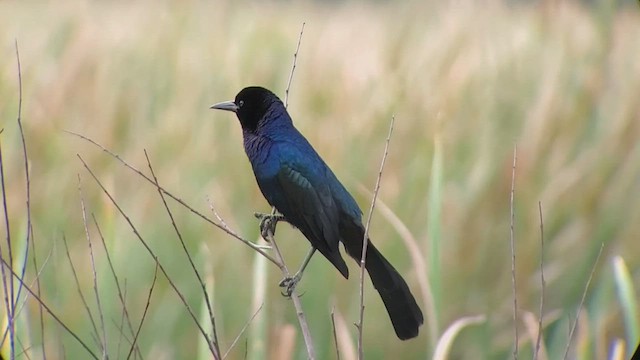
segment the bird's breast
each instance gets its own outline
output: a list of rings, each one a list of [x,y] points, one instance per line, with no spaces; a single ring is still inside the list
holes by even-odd
[[[244,139],[244,145],[245,151],[251,164],[256,178],[259,184],[262,181],[276,176],[279,169],[280,160],[280,156],[274,148],[274,143],[270,139],[252,134],[245,134]]]

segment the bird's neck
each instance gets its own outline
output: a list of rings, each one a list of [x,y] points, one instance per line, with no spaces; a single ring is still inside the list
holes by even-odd
[[[257,163],[263,162],[266,158],[269,152],[272,145],[272,141],[268,137],[262,136],[254,132],[243,130],[243,143],[245,151],[249,159],[252,164]]]
[[[266,112],[258,123],[255,132],[259,134],[263,134],[271,136],[274,136],[285,131],[293,126],[292,120],[284,106],[280,103],[272,105]]]
[[[245,151],[247,155],[252,163],[259,163],[264,161],[268,155],[272,146],[276,143],[286,140],[291,133],[291,131],[295,131],[291,118],[283,106],[271,107],[262,117],[255,128],[243,128],[243,139]]]

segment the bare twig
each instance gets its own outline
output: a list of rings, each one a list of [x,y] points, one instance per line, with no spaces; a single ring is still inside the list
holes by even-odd
[[[584,290],[579,304],[574,322],[569,333],[569,336],[565,350],[565,355],[564,353],[563,359],[567,359],[572,340],[573,340],[573,336],[576,329],[581,309],[582,309],[587,293],[598,263],[603,251],[604,247],[604,243],[602,243],[598,254],[594,263],[590,274]]]
[[[157,263],[159,268],[181,301],[201,333],[207,340],[211,353],[215,353],[212,343],[208,335],[198,320],[195,314],[187,302],[183,294],[179,290],[162,265],[159,261],[158,258],[141,235],[129,217],[115,200],[109,191],[104,186],[93,172],[79,154],[76,154],[85,168],[93,178],[101,189],[125,220],[132,230],[135,235],[142,244],[153,259]]]
[[[8,330],[10,341],[13,345],[14,327],[10,324],[13,324],[13,311],[12,304],[14,302],[9,300],[9,289],[8,282],[12,282],[10,278],[8,280],[4,267],[3,266],[0,270],[2,276],[2,282],[4,298],[3,299],[9,325],[5,330],[2,341],[3,345]],[[4,219],[6,231],[6,239],[7,243],[11,243],[11,235],[6,192],[5,185],[4,171],[1,142],[0,145],[0,181],[2,185],[2,195],[4,215]],[[0,258],[5,259],[2,248],[0,245]]]
[[[369,240],[368,233],[380,186],[381,179],[388,152],[389,145],[395,120],[395,114],[391,119],[387,139],[386,139],[384,151],[379,170],[367,219],[365,227],[360,265],[360,294],[360,304],[359,321],[357,326],[358,330],[358,353],[359,359],[364,359],[363,334],[364,308],[364,283],[367,247]]]
[[[219,214],[210,198],[207,196],[207,202],[211,211],[219,222],[220,225],[227,231],[231,233],[237,233],[232,229],[230,228],[222,216]],[[253,246],[254,246],[258,249],[265,250],[271,249],[270,245],[260,244],[256,242],[252,242]],[[276,265],[279,266],[276,260],[269,255],[269,257],[265,256],[266,253],[260,253],[259,251],[260,255],[261,255],[270,260]]]
[[[25,253],[22,265],[21,276],[24,280],[28,257],[31,223],[30,198],[30,178],[28,164],[28,159],[25,138],[21,120],[22,100],[22,80],[21,67],[17,40],[15,40],[15,51],[17,63],[18,81],[19,93],[17,121],[21,137],[24,163],[26,178],[26,197],[27,217],[26,246]],[[19,297],[21,289],[19,285],[17,296],[14,290],[14,282],[12,281],[7,285],[6,274],[2,268],[3,288],[5,295],[5,304],[8,323],[2,339],[3,344],[8,330],[10,339],[10,357],[15,359],[15,307]],[[9,263],[13,265],[13,254],[9,223],[8,207],[5,194],[4,171],[2,164],[1,151],[0,154],[0,167],[2,167],[2,181],[3,203],[5,214],[5,222],[7,229],[7,234],[6,238]],[[0,256],[3,256],[1,249],[0,250]]]
[[[228,356],[229,352],[233,349],[240,338],[244,333],[255,318],[262,309],[264,305],[264,303],[258,307],[258,308],[251,317],[245,324],[241,330],[238,334],[222,357],[222,359],[224,359]]]
[[[22,85],[21,66],[17,38],[15,41],[15,47],[18,73],[19,93],[19,100],[17,121],[21,138],[26,179],[26,198],[27,216],[26,247],[22,265],[21,278],[24,279],[27,263],[30,235],[31,220],[30,197],[30,178],[28,164],[28,159],[25,138],[21,120],[22,100]],[[15,334],[15,320],[16,316],[15,311],[15,306],[18,300],[21,290],[19,286],[17,296],[14,296],[14,282],[11,280],[11,305],[12,309],[9,314],[10,327],[11,357],[14,358],[15,354],[15,346],[14,342]],[[8,243],[9,262],[13,264],[12,244],[9,240]]]
[[[518,332],[518,314],[517,295],[516,272],[515,264],[516,262],[514,233],[514,220],[515,216],[514,207],[515,178],[517,158],[517,146],[514,146],[512,172],[512,177],[510,197],[510,234],[511,256],[511,274],[512,280],[513,302],[514,335],[515,337],[513,357],[516,360],[518,359],[518,343],[519,339]]]
[[[119,337],[117,350],[116,354],[116,358],[118,359],[122,358],[121,355],[122,339],[126,340],[130,347],[133,343],[132,340],[125,334],[124,327],[124,321],[126,317],[129,328],[129,330],[134,337],[135,333],[132,326],[127,314],[125,317],[126,312],[123,310],[120,319],[120,324],[116,323],[115,319],[111,319],[112,323],[119,332],[120,337]],[[123,296],[126,300],[127,292],[127,279],[125,278],[124,283]],[[138,355],[142,360],[142,357],[140,353],[139,346],[136,345],[136,350]],[[124,306],[123,309],[126,309]]]
[[[149,308],[150,307],[151,297],[153,293],[155,286],[157,278],[159,264],[160,263],[156,262],[152,283],[150,287],[145,306],[139,325],[132,342],[129,353],[128,352],[127,360],[129,359],[133,353],[134,349],[136,349],[137,341],[139,335],[141,330]]]
[[[297,58],[299,51],[304,30],[305,24],[305,22],[303,22],[299,36],[297,45],[295,53],[294,52],[293,62],[290,74],[288,81],[287,87],[285,91],[285,99],[284,104],[286,109],[288,106],[288,101],[289,93],[295,69],[296,68]]]
[[[160,188],[159,183],[146,150],[144,150],[146,160],[161,199],[168,215],[170,219],[175,232],[186,255],[192,269],[201,287],[209,315],[213,334],[213,343],[212,345],[216,352],[213,355],[215,359],[220,359],[220,353],[214,314],[212,308],[210,299],[204,281],[196,267],[190,254],[182,237],[182,235],[178,228],[172,213]],[[226,223],[222,223],[226,226]]]
[[[209,197],[208,198],[208,195],[206,199],[210,209],[216,218],[218,220],[220,225],[224,228],[229,231],[233,231],[231,229],[226,222],[217,211],[215,208],[213,203]]]
[[[80,197],[83,224],[85,232],[85,236],[88,242],[90,255],[93,279],[93,285],[95,294],[102,334],[101,345],[103,353],[102,354],[104,360],[108,359],[107,342],[104,320],[104,315],[102,309],[98,287],[97,273],[95,265],[95,261],[91,239],[87,221],[86,210],[81,184],[81,178],[78,173],[78,190]],[[65,240],[65,247],[67,245]]]
[[[86,343],[81,340],[76,333],[75,333],[53,312],[36,293],[32,290],[25,284],[23,280],[18,274],[14,272],[11,266],[4,258],[0,257],[0,261],[3,265],[2,267],[7,269],[14,278],[19,281],[21,286],[34,298],[39,302],[39,303],[56,322],[79,343],[91,356],[93,358],[97,360],[98,358],[91,350]],[[59,342],[62,344],[62,341]]]
[[[23,96],[22,81],[21,66],[17,38],[15,44],[15,48],[17,64],[19,89],[19,100],[17,121],[21,138],[23,155],[25,176],[26,198],[27,224],[25,251],[22,265],[21,276],[24,280],[26,270],[29,251],[29,243],[31,239],[32,231],[31,213],[30,178],[28,159],[28,155],[24,131],[22,124],[22,102]],[[16,295],[13,299],[13,308],[20,297],[21,288],[19,287]],[[11,259],[12,255],[11,246],[9,246],[9,250],[10,262],[13,263]],[[12,297],[13,295],[13,281],[12,283]]]
[[[14,310],[14,320],[18,317],[25,306],[29,299],[29,294],[26,294],[22,299],[20,303],[15,305]],[[34,280],[32,280],[31,287],[35,284],[39,284],[39,279],[42,271],[48,262],[51,256],[52,252],[50,251],[45,260],[43,264],[42,269],[38,269],[37,264],[34,268],[36,274]],[[44,334],[44,320],[42,314],[40,314],[40,320],[41,330]],[[5,340],[8,333],[8,327],[6,327],[3,338]],[[16,336],[16,339],[21,347],[20,338]],[[22,354],[16,354],[15,357],[18,358]],[[43,352],[43,360],[45,357],[44,350]],[[42,308],[39,303],[39,309],[42,310]],[[25,351],[30,349],[31,347],[28,349],[22,349]],[[32,240],[31,245],[35,244]],[[38,294],[40,297],[40,293],[38,290]],[[33,239],[33,232],[31,236]],[[27,353],[24,355],[28,357]],[[17,299],[20,301],[20,298]],[[35,263],[35,256],[34,261]]]
[[[23,154],[26,186],[26,198],[27,226],[24,259],[21,273],[21,277],[24,281],[28,259],[30,240],[33,240],[33,232],[31,214],[30,177],[27,148],[22,123],[22,108],[23,92],[21,66],[18,43],[16,38],[15,43],[15,50],[17,65],[19,93],[18,110],[17,121],[21,138]],[[41,303],[39,306],[39,313],[43,346],[42,349],[42,358],[46,360],[46,353],[44,347],[45,340],[43,315]],[[20,297],[21,291],[21,282],[16,296],[13,300],[13,308]],[[32,244],[34,253],[33,258],[34,265],[37,271],[37,264],[35,250],[35,244]],[[14,313],[9,316],[12,332],[14,328]],[[39,277],[37,277],[37,291],[40,296],[40,284]],[[11,258],[11,248],[9,245],[9,251],[10,261],[13,265]],[[12,292],[13,290],[13,281],[12,283]],[[13,353],[13,345],[12,350]]]
[[[307,351],[308,358],[312,360],[316,358],[313,342],[302,306],[300,299],[295,288],[293,288],[290,296],[293,302],[298,320],[301,328]],[[266,238],[265,240],[272,244],[279,266],[285,278],[290,278],[290,274],[283,257],[275,240],[274,235],[275,223],[274,226],[266,228]],[[276,211],[274,207],[272,213],[274,215]]]
[[[21,64],[20,65],[18,45],[16,39],[15,44],[18,74],[19,94],[18,114],[17,119],[23,144],[23,148],[25,167],[27,174],[27,182],[29,181],[28,172],[28,162],[26,154],[26,149],[24,146],[24,136],[21,121],[22,93]],[[15,332],[14,318],[15,304],[16,299],[14,292],[14,282],[10,281],[10,288],[11,310],[8,314],[10,323],[11,358],[15,356],[14,340]],[[13,258],[12,241],[7,241],[9,263],[14,264]],[[29,233],[27,230],[27,240],[28,242]],[[29,205],[26,210],[29,212]],[[27,205],[28,205],[28,198],[27,200]]]
[[[540,350],[542,334],[543,326],[544,295],[545,286],[544,271],[544,226],[542,210],[541,202],[539,201],[538,205],[539,205],[540,234],[540,265],[541,287],[540,302],[539,317],[538,330],[534,354],[534,360],[538,360],[538,355]]]
[[[66,237],[63,233],[63,242],[65,247],[65,251],[69,262],[76,285],[79,296],[87,313],[95,334],[96,338],[100,338],[100,334],[97,326],[87,302],[82,291],[80,283],[75,267],[71,258],[66,238]],[[100,342],[98,342],[103,352],[107,350],[102,347],[104,346]]]
[[[112,318],[111,321],[114,326],[119,332],[120,335],[117,352],[117,357],[115,357],[119,359],[121,358],[120,354],[122,338],[127,341],[129,347],[134,345],[133,340],[128,337],[124,330],[124,311],[120,318],[120,323],[117,323],[115,319]],[[137,357],[143,359],[140,353],[139,347],[136,342],[135,346]],[[124,287],[123,294],[126,299],[127,293],[127,283],[126,278],[124,282]],[[135,332],[133,329],[129,329],[132,333],[132,337],[135,336]]]
[[[126,339],[126,334],[124,334],[125,311],[122,311],[119,324],[115,322],[115,319],[112,319],[112,322],[117,326],[115,327],[119,329],[119,334],[116,353],[116,358],[118,359],[122,358],[121,356],[122,342],[123,338]]]
[[[107,260],[110,270],[115,282],[118,295],[120,301],[122,306],[123,312],[123,319],[126,319],[129,330],[133,336],[134,333],[132,324],[125,301],[126,297],[126,291],[123,293],[121,286],[113,265],[106,243],[105,239],[103,235],[100,227],[94,214],[92,214],[92,218],[105,252]],[[136,350],[139,357],[142,358],[142,356],[139,348],[136,344]],[[120,348],[119,350],[120,345],[119,343],[117,354],[119,359]],[[125,335],[123,331],[121,331],[121,335]]]
[[[184,201],[161,187],[159,187],[162,192],[199,217],[214,226],[258,252],[274,264],[278,265],[277,260],[267,253],[259,246],[250,241],[245,239],[229,228],[217,223],[189,205]],[[152,179],[133,166],[126,162],[118,155],[91,139],[80,134],[64,130],[68,134],[76,136],[94,145],[117,160],[131,170],[153,185],[157,186]]]

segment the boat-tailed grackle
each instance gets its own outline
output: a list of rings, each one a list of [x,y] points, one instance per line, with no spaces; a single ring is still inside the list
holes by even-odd
[[[347,279],[349,274],[347,266],[338,249],[341,241],[347,253],[359,263],[361,257],[365,229],[362,223],[362,213],[356,202],[305,138],[293,125],[292,120],[280,99],[270,91],[261,87],[247,87],[239,92],[234,100],[215,104],[211,108],[235,112],[242,126],[244,148],[252,166],[259,187],[266,200],[291,224],[301,231],[311,244],[312,248],[301,269],[292,279],[285,279],[281,285],[287,286],[290,292],[300,278],[302,271],[315,251],[320,251]],[[396,270],[382,255],[369,241],[365,265],[374,286],[380,295],[387,310],[398,338],[404,340],[416,337],[423,320],[423,315],[406,282]]]

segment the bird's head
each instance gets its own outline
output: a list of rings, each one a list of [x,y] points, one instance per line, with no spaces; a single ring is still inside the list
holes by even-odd
[[[255,131],[261,123],[263,121],[268,121],[270,117],[265,117],[274,103],[278,103],[284,108],[279,98],[272,92],[264,88],[256,86],[243,88],[236,96],[235,100],[218,103],[211,106],[210,108],[235,112],[244,130]]]

